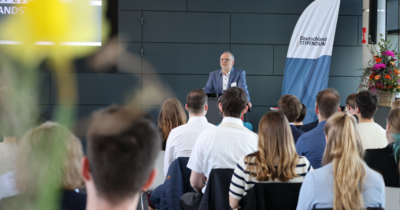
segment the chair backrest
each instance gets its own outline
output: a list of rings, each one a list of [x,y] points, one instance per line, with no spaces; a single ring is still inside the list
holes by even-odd
[[[386,193],[386,197],[385,206],[386,209],[400,209],[400,188],[386,187],[385,189]]]
[[[300,190],[302,183],[258,183],[253,186],[241,200],[239,206],[244,210],[251,210],[255,209],[259,210],[270,209],[296,209]]]
[[[155,162],[155,168],[156,168],[158,172],[154,181],[152,185],[150,186],[148,190],[151,191],[155,189],[158,186],[164,183],[165,177],[164,172],[163,174],[164,163],[164,159],[165,151],[160,151],[157,158]]]
[[[203,196],[202,200],[200,204],[199,210],[230,210],[229,199],[229,189],[234,169],[213,169],[210,173],[208,178],[206,190]]]

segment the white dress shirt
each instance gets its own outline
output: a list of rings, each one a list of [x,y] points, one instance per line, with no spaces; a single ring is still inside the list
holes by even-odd
[[[18,194],[19,194],[19,192],[16,187],[15,180],[15,171],[10,171],[0,176],[0,202],[2,198],[4,198],[14,196]]]
[[[215,125],[208,123],[206,117],[190,117],[188,123],[177,127],[172,130],[171,131],[168,138],[165,151],[164,164],[164,173],[166,177],[170,165],[174,160],[180,157],[190,157],[193,147],[197,138],[203,131],[208,129],[215,128]]]
[[[217,128],[209,129],[201,133],[197,139],[188,163],[187,167],[198,173],[202,173],[207,177],[208,177],[212,169],[219,168],[228,168],[235,169],[240,157],[244,156],[257,151],[258,141],[258,135],[244,127],[242,122],[239,118],[225,117]],[[205,186],[201,191],[205,192]]]
[[[222,72],[223,76],[223,91],[227,90],[229,81],[229,77],[231,72],[230,70],[226,75],[223,73]]]

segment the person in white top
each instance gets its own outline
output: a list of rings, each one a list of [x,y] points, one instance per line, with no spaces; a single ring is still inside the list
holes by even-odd
[[[245,128],[241,120],[241,116],[246,113],[248,109],[247,104],[247,96],[245,91],[238,87],[231,87],[223,95],[218,106],[224,117],[221,124],[215,128],[206,130],[199,135],[193,148],[187,167],[192,170],[190,180],[191,186],[198,192],[196,197],[189,194],[183,195],[181,199],[187,205],[191,203],[195,206],[200,204],[189,201],[192,197],[194,201],[201,201],[201,199],[197,199],[202,196],[201,192],[204,193],[206,183],[203,182],[209,175],[212,169],[221,168],[229,168],[234,169],[240,157],[257,151],[258,139],[258,135],[255,133]]]
[[[374,115],[377,111],[379,102],[377,95],[368,91],[363,91],[358,93],[356,97],[356,108],[357,114],[356,114],[359,119],[358,129],[361,139],[362,145],[364,149],[372,149],[383,148],[387,146],[388,142],[386,136],[386,131],[378,124],[374,122]]]
[[[208,108],[207,99],[207,95],[203,89],[196,89],[187,94],[187,102],[185,108],[189,114],[189,119],[188,123],[177,127],[172,130],[169,135],[165,151],[164,164],[164,173],[167,177],[168,170],[171,163],[176,159],[180,157],[190,157],[192,150],[198,136],[206,129],[215,128],[215,125],[208,122],[205,116],[207,112]]]

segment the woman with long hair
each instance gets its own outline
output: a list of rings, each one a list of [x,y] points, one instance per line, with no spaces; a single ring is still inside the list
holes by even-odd
[[[368,167],[363,161],[363,150],[361,140],[357,128],[357,123],[354,117],[343,112],[338,112],[330,117],[327,121],[324,130],[327,142],[322,162],[323,167],[308,174],[305,179],[301,188],[297,209],[300,210],[326,208],[333,208],[335,210],[358,210],[370,207],[384,207],[385,203],[385,188],[382,176]]]
[[[163,139],[162,150],[165,150],[166,144],[166,142],[171,131],[173,129],[181,125],[186,124],[187,120],[187,117],[182,105],[177,99],[171,98],[165,101],[162,106],[159,115],[158,121],[158,125],[160,128],[162,133]]]
[[[394,187],[399,188],[400,186],[400,137],[400,108],[394,108],[394,110],[392,105],[392,109],[389,114],[387,127],[386,128],[387,139],[389,144],[385,148],[375,149],[367,149],[365,152],[364,159],[368,166],[377,171],[383,176],[386,187]]]
[[[312,168],[312,167],[306,157],[299,156],[296,151],[292,133],[286,116],[280,111],[270,111],[261,118],[259,125],[259,136],[258,151],[240,158],[233,175],[230,187],[229,196],[230,205],[233,209],[237,208],[239,202],[254,185],[254,183],[283,183],[288,182],[295,183],[299,183],[303,182],[305,176]]]
[[[75,192],[75,190],[84,186],[84,181],[81,175],[81,166],[80,162],[83,156],[83,152],[80,140],[65,127],[59,124],[52,122],[47,122],[29,131],[22,137],[19,143],[19,152],[17,160],[17,165],[15,173],[15,182],[20,195],[3,200],[7,201],[5,209],[41,209],[44,205],[51,209],[80,209],[84,210],[86,206],[86,195]]]

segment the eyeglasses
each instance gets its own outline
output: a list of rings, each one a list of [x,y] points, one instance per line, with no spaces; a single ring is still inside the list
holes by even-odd
[[[220,58],[220,61],[224,61],[228,62],[232,59],[226,58]]]

